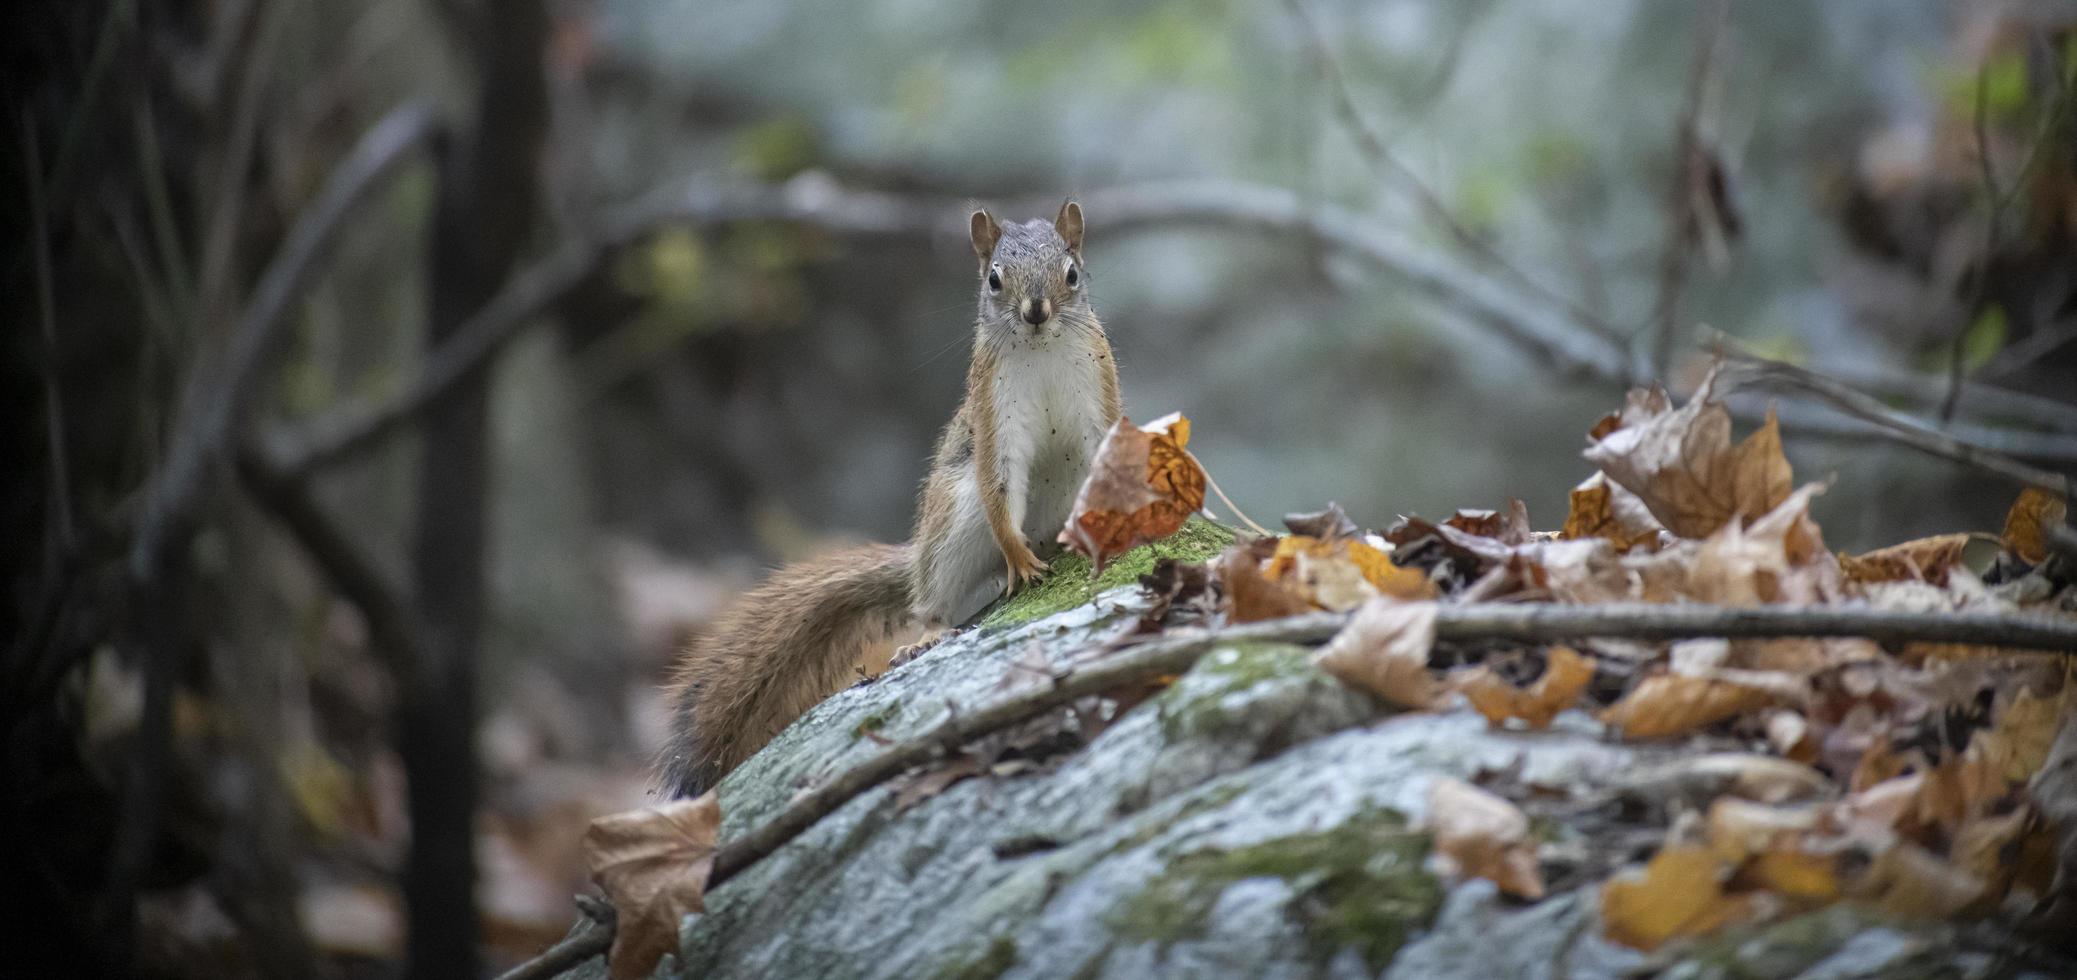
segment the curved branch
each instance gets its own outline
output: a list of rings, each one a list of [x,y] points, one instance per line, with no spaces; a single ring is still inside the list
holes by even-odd
[[[437,132],[430,106],[413,102],[391,112],[362,138],[344,161],[332,173],[316,199],[298,217],[290,233],[264,271],[220,361],[192,372],[183,396],[183,410],[164,465],[148,492],[129,562],[132,577],[144,578],[186,537],[213,470],[227,458],[235,430],[248,411],[285,324],[287,312],[328,253],[340,227],[408,156]]]
[[[1894,411],[1873,397],[1830,378],[1790,364],[1765,358],[1733,346],[1725,337],[1717,339],[1721,354],[1734,368],[1725,375],[1727,393],[1752,384],[1778,385],[1815,397],[1845,413],[1879,428],[1887,437],[1927,453],[1970,465],[2018,482],[2068,495],[2072,481],[2066,476],[2018,460]],[[2056,440],[2068,444],[2069,438],[2043,434],[2033,441]],[[2066,453],[2074,447],[2062,446]]]
[[[596,234],[568,243],[510,276],[496,295],[428,359],[418,375],[394,396],[344,407],[291,435],[279,433],[269,440],[288,473],[298,477],[357,453],[398,429],[497,353],[545,311],[561,300],[612,253],[667,225],[711,226],[757,221],[798,224],[841,236],[959,239],[964,234],[960,201],[841,189],[826,178],[806,177],[779,186],[691,180],[607,217]],[[1342,208],[1308,203],[1292,191],[1258,184],[1210,181],[1148,183],[1098,191],[1080,198],[1086,207],[1102,215],[1105,227],[1118,233],[1193,224],[1301,236],[1401,277],[1430,298],[1466,311],[1479,323],[1567,374],[1620,385],[1629,379],[1626,353],[1566,316],[1518,298],[1499,282],[1429,254],[1428,249],[1384,229],[1379,219]]]

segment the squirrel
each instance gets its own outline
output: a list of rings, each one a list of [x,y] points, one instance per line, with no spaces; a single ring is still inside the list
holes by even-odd
[[[671,731],[658,764],[662,788],[671,795],[694,796],[710,788],[809,708],[845,687],[865,646],[915,623],[936,637],[971,620],[997,598],[1035,580],[1048,566],[1032,545],[1050,553],[1101,442],[1122,413],[1116,367],[1105,332],[1089,302],[1082,259],[1083,214],[1070,198],[1053,219],[1001,224],[984,209],[969,217],[970,240],[978,261],[978,308],[964,400],[940,437],[922,489],[912,539],[907,545],[866,545],[782,568],[725,612],[712,631],[683,651],[670,689]]]

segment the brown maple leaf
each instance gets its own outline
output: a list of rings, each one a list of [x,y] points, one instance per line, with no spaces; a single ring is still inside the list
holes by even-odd
[[[583,849],[594,881],[601,886],[618,913],[617,925],[607,959],[612,980],[630,980],[650,974],[664,954],[678,949],[678,926],[685,915],[703,911],[703,895],[714,860],[721,818],[717,796],[711,791],[700,797],[600,817],[593,820],[583,839]]]
[[[1428,796],[1430,826],[1434,835],[1434,847],[1445,873],[1490,879],[1506,894],[1532,900],[1542,898],[1546,891],[1537,862],[1537,841],[1531,836],[1529,818],[1508,799],[1453,778],[1437,777]]]
[[[1058,539],[1090,558],[1099,574],[1109,559],[1139,544],[1167,537],[1203,506],[1207,482],[1204,471],[1185,447],[1191,434],[1189,420],[1176,412],[1138,428],[1122,417],[1107,434],[1076,499],[1065,529]]]
[[[1689,402],[1680,408],[1651,413],[1640,408],[1634,423],[1626,409],[1624,422],[1595,441],[1584,454],[1614,482],[1637,495],[1663,526],[1682,538],[1705,538],[1735,517],[1757,519],[1787,498],[1792,488],[1792,473],[1782,450],[1779,426],[1771,409],[1762,428],[1734,447],[1731,441],[1732,425],[1728,411],[1712,395],[1717,372],[1713,367]]]

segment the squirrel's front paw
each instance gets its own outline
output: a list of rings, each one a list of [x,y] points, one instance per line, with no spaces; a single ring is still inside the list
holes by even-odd
[[[1023,548],[1019,554],[1006,556],[1008,570],[1005,594],[1014,594],[1024,586],[1037,580],[1049,567],[1048,563],[1040,559],[1027,548]]]

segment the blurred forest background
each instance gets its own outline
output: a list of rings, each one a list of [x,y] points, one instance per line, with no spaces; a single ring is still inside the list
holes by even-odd
[[[1761,353],[1824,371],[1945,433],[2068,472],[2077,458],[2077,3],[1984,0],[1692,3],[1639,0],[1074,0],[1053,4],[963,0],[22,0],[6,33],[4,303],[6,747],[0,853],[11,962],[166,976],[464,976],[518,961],[563,935],[584,882],[576,844],[590,816],[641,804],[663,717],[658,687],[675,649],[764,567],[846,539],[903,539],[933,436],[960,398],[974,297],[963,219],[970,200],[1020,219],[1084,201],[1093,295],[1118,353],[1130,416],[1190,413],[1199,457],[1258,520],[1338,500],[1365,525],[1525,497],[1539,528],[1559,523],[1587,429],[1635,381],[1693,385],[1713,328]],[[1853,475],[1814,509],[1833,543],[1856,550],[1959,527],[1995,528],[2011,488],[1873,436],[1867,421],[1787,391],[1780,408],[1797,472]]]

